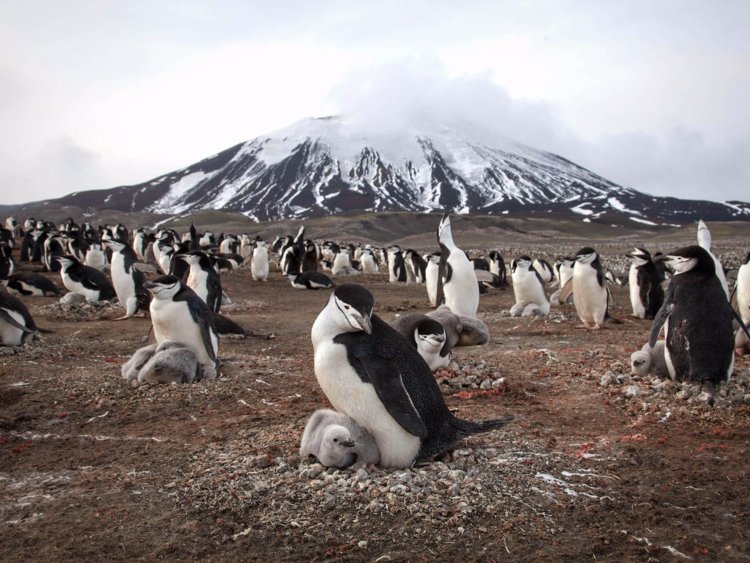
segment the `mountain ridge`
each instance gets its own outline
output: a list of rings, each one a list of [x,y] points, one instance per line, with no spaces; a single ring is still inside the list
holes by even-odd
[[[715,202],[652,196],[615,183],[556,154],[541,151],[505,138],[491,145],[452,129],[437,127],[423,131],[408,126],[401,131],[387,131],[358,126],[341,117],[307,118],[277,131],[235,145],[198,162],[140,184],[76,192],[53,201],[57,204],[90,209],[105,209],[175,215],[209,209],[235,210],[256,221],[316,217],[352,211],[378,212],[389,211],[427,212],[438,209],[450,209],[455,212],[499,215],[528,211],[549,211],[578,215],[584,222],[616,216],[649,225],[680,224],[701,219],[714,221],[750,220],[750,204],[742,202]]]

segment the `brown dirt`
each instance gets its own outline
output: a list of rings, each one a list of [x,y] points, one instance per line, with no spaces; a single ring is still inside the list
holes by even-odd
[[[441,460],[411,471],[324,471],[298,459],[297,448],[306,417],[328,403],[315,381],[309,330],[329,293],[292,290],[276,273],[268,283],[253,283],[247,270],[224,275],[224,286],[234,301],[227,314],[248,328],[277,338],[221,339],[222,377],[216,381],[180,386],[132,387],[120,377],[120,365],[145,341],[150,325],[146,318],[114,322],[121,310],[104,306],[79,315],[63,314],[53,298],[25,299],[40,326],[52,330],[13,354],[0,357],[0,542],[5,560],[113,559],[314,560],[340,558],[354,560],[661,560],[694,559],[737,560],[750,558],[749,444],[748,357],[736,359],[735,377],[721,406],[710,408],[694,396],[653,390],[652,380],[630,380],[638,395],[625,397],[626,385],[600,386],[604,373],[628,374],[629,354],[644,343],[650,322],[628,318],[626,290],[616,289],[614,315],[624,321],[595,332],[582,330],[572,310],[556,308],[548,320],[511,319],[503,314],[513,302],[512,289],[483,295],[479,315],[489,326],[493,338],[488,346],[457,349],[459,359],[444,373],[447,403],[464,418],[485,419],[513,413],[517,419],[506,428],[470,438]],[[373,290],[379,314],[389,320],[400,310],[428,310],[424,287],[389,285],[383,275],[351,278]],[[504,382],[491,392],[474,388],[483,378]],[[475,377],[450,387],[457,377]]]

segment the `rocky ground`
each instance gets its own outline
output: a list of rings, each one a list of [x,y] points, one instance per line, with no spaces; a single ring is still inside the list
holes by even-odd
[[[225,313],[258,336],[221,339],[221,378],[189,385],[133,387],[120,377],[120,365],[148,339],[150,322],[142,318],[116,322],[122,310],[109,305],[64,308],[53,298],[25,299],[39,325],[50,330],[18,350],[4,349],[0,358],[0,542],[5,560],[95,559],[410,560],[669,560],[690,559],[745,560],[750,558],[748,457],[750,453],[750,357],[737,358],[734,376],[711,408],[694,386],[629,375],[629,356],[646,341],[650,322],[630,318],[626,289],[615,288],[614,316],[623,321],[598,331],[583,331],[572,308],[554,307],[548,319],[517,319],[506,314],[514,299],[511,289],[483,294],[478,315],[491,329],[492,341],[484,347],[460,348],[451,367],[436,374],[448,404],[461,417],[480,420],[514,414],[516,420],[502,429],[467,439],[437,461],[398,471],[360,466],[335,471],[299,458],[297,450],[307,416],[328,403],[315,381],[309,330],[329,293],[294,290],[277,273],[266,283],[253,282],[247,270],[224,275],[223,283],[233,302]],[[350,278],[370,288],[376,299],[376,312],[388,321],[401,312],[429,310],[423,286],[389,285],[384,275]]]

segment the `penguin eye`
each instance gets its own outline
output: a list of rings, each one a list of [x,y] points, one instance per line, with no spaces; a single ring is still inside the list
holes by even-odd
[[[348,305],[344,305],[344,307],[346,310],[350,310],[351,307]]]
[[[336,438],[334,438],[333,441],[334,443],[338,443],[338,439]]]

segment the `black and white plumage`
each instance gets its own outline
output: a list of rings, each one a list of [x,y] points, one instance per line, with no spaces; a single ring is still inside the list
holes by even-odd
[[[407,276],[409,280],[420,284],[425,283],[425,272],[427,264],[424,258],[412,249],[408,249],[404,255],[404,260],[407,270]]]
[[[360,285],[346,284],[336,288],[313,325],[311,334],[315,356],[315,373],[320,386],[335,409],[350,417],[372,434],[380,452],[381,464],[386,467],[408,467],[416,461],[427,460],[450,449],[461,437],[490,430],[506,423],[507,419],[479,423],[458,419],[448,409],[430,369],[415,349],[411,347],[399,333],[373,313],[374,300],[372,294]]]
[[[552,267],[545,259],[538,258],[533,261],[533,266],[536,271],[539,275],[544,284],[549,284],[553,280],[554,276],[554,272]]]
[[[257,241],[252,251],[251,260],[251,274],[254,281],[266,281],[269,273],[269,258],[268,249],[265,241],[259,240],[261,241]]]
[[[571,281],[574,303],[579,317],[585,326],[599,329],[607,316],[609,295],[598,254],[593,248],[585,247],[576,252],[576,260]],[[561,301],[565,301],[565,293],[560,296]]]
[[[376,443],[367,430],[360,426],[351,418],[341,413],[328,409],[319,409],[312,414],[305,427],[300,444],[300,458],[313,458],[320,462],[324,467],[346,468],[356,463],[377,464],[380,458]]]
[[[359,264],[360,271],[365,274],[375,274],[379,273],[379,265],[377,257],[371,247],[365,247],[362,252],[360,257]]]
[[[455,245],[452,236],[449,214],[446,210],[437,228],[437,237],[441,252],[439,267],[438,284],[436,301],[437,305],[445,304],[456,314],[475,317],[479,303],[479,288],[473,265],[464,252]]]
[[[425,283],[429,301],[432,306],[437,306],[437,300],[439,269],[439,265],[441,257],[440,253],[433,253],[426,256]]]
[[[500,287],[508,286],[507,279],[507,274],[505,266],[505,262],[500,252],[496,250],[491,250],[488,255],[489,271],[498,277]]]
[[[387,258],[389,277],[389,283],[406,283],[408,280],[407,272],[403,254],[399,246],[394,245],[387,249]]]
[[[144,287],[154,295],[150,307],[151,318],[155,337],[158,343],[170,340],[187,346],[195,353],[198,362],[202,365],[205,379],[215,379],[218,366],[218,337],[214,327],[213,314],[203,300],[190,288],[176,276],[166,275],[144,283]]]
[[[740,317],[746,326],[750,326],[750,252],[748,252],[743,263],[738,270],[734,292],[734,298],[736,302],[737,310]]]
[[[452,342],[447,338],[446,331],[442,324],[435,319],[423,314],[413,313],[397,317],[390,325],[403,336],[419,353],[433,372],[449,365],[451,360],[451,349],[457,342],[458,338]]]
[[[628,276],[630,300],[633,311],[633,316],[643,319],[653,319],[663,303],[664,295],[662,284],[664,280],[659,269],[654,262],[650,253],[645,249],[635,247],[633,252],[626,254],[632,261]]]
[[[329,277],[322,273],[317,271],[307,271],[302,273],[288,276],[289,279],[293,288],[298,289],[309,289],[313,290],[322,289],[328,289],[336,286],[334,283]]]
[[[1,281],[11,293],[24,296],[45,296],[50,295],[59,296],[60,292],[57,286],[50,279],[43,275],[31,272],[18,272]]]
[[[730,378],[734,363],[734,337],[732,325],[732,316],[737,316],[728,303],[720,281],[716,276],[714,262],[709,253],[698,245],[682,247],[661,258],[676,272],[670,280],[666,298],[652,324],[649,343],[653,347],[663,326],[666,333],[665,359],[670,376],[676,380],[702,383],[712,395],[717,384]]]
[[[118,240],[106,240],[105,242],[112,250],[110,270],[113,284],[119,302],[125,309],[125,314],[121,319],[132,317],[140,310],[147,311],[149,306],[151,294],[143,288],[145,278],[143,273],[136,268],[137,256],[133,248]]]
[[[5,280],[14,274],[15,268],[15,262],[12,257],[12,252],[11,247],[6,244],[0,243],[0,281]]]
[[[116,294],[113,286],[105,274],[95,268],[83,265],[76,258],[71,255],[66,255],[55,258],[61,265],[60,272],[63,284],[69,291],[82,295],[90,303],[95,303],[99,301],[111,300]]]
[[[545,281],[533,265],[531,258],[527,256],[522,256],[511,261],[511,267],[514,295],[517,303],[510,309],[511,316],[548,316],[550,309],[550,304],[547,294]]]
[[[187,282],[187,286],[191,288],[208,306],[209,310],[214,313],[218,313],[221,307],[222,299],[222,291],[220,277],[218,273],[214,268],[208,255],[202,251],[191,251],[185,254],[180,254],[176,256],[189,265],[189,272]]]
[[[4,292],[0,292],[0,343],[5,346],[19,346],[23,344],[29,336],[38,332],[40,332],[27,308],[20,300]]]

